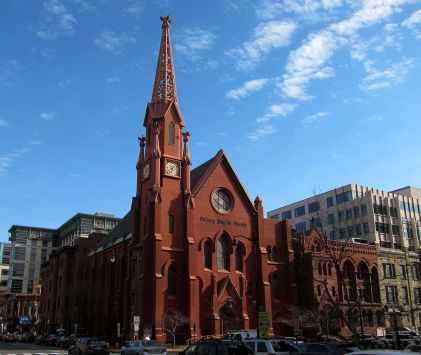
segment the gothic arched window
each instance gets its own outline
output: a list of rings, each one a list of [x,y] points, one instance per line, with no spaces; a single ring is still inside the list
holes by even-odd
[[[217,249],[217,253],[218,269],[223,270],[229,270],[230,268],[229,263],[229,259],[228,246],[225,238],[221,238],[218,240]]]
[[[169,144],[175,144],[175,126],[173,122],[170,122],[169,125]]]
[[[279,291],[280,285],[279,278],[278,274],[274,274],[271,279],[271,284],[272,298],[275,299],[279,299],[279,295],[280,289]]]
[[[167,295],[175,295],[176,293],[176,270],[174,265],[171,265],[168,269],[168,274],[167,276],[168,280]]]
[[[210,241],[209,240],[205,242],[204,247],[204,267],[208,269],[212,269],[212,253]]]
[[[237,245],[235,249],[235,260],[236,270],[242,272],[243,272],[243,250],[241,246],[239,245]]]

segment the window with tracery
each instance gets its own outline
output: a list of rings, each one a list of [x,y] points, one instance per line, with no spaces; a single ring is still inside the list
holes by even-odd
[[[229,259],[228,246],[225,238],[221,238],[218,240],[217,249],[217,253],[218,269],[223,270],[229,270],[230,268],[229,263]]]
[[[168,281],[167,294],[170,295],[176,295],[176,270],[174,265],[171,265],[168,269],[168,273],[167,277]]]
[[[204,245],[204,267],[208,269],[212,269],[212,253],[210,241],[206,241]]]
[[[173,122],[170,122],[169,125],[169,144],[175,144],[175,126]]]

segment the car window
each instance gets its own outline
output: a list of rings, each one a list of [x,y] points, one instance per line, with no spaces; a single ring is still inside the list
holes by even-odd
[[[255,351],[255,342],[249,341],[248,340],[245,344],[251,349],[254,351]]]
[[[196,347],[195,343],[194,345],[192,345],[185,350],[184,353],[185,355],[189,355],[194,354]]]
[[[298,349],[297,349],[291,345],[285,342],[279,342],[277,343],[277,347],[276,349],[274,345],[275,352],[276,351],[298,352]]]
[[[131,348],[135,347],[139,347],[140,344],[139,341],[131,341],[128,343],[128,347],[132,347]]]
[[[208,344],[206,343],[201,343],[197,345],[196,351],[197,355],[207,355],[207,350]]]
[[[307,348],[306,351],[309,352],[329,352],[329,351],[325,346],[318,344],[307,344]]]
[[[105,341],[101,339],[90,339],[89,342],[90,345],[98,346],[99,345],[105,345]]]
[[[259,342],[261,341],[257,342],[257,351],[255,352],[268,352],[267,347],[265,342]]]
[[[144,340],[146,341],[142,341],[142,345],[147,347],[150,346],[148,347],[155,346],[160,346],[156,341],[150,340]]]
[[[240,346],[234,347],[228,347],[227,349],[228,355],[254,355],[254,352],[251,350],[246,346],[238,345]]]

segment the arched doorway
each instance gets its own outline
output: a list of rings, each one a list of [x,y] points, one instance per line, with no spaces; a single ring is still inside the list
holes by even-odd
[[[220,321],[221,319],[220,325],[221,329],[220,330],[221,334],[225,334],[231,331],[242,329],[242,319],[240,318],[241,312],[237,304],[231,300],[227,300],[222,306],[219,311]]]

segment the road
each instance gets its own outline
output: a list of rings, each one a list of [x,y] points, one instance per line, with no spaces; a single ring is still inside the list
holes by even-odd
[[[16,354],[28,354],[57,355],[63,355],[67,354],[67,349],[63,349],[45,345],[41,345],[30,343],[19,343],[21,342],[12,343],[0,342],[0,355]]]

